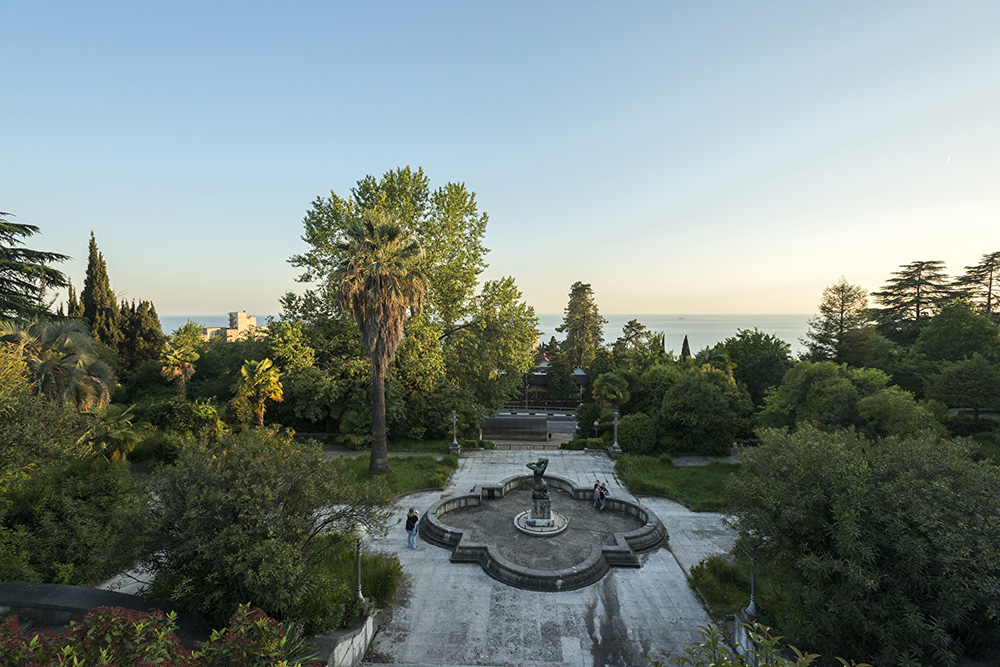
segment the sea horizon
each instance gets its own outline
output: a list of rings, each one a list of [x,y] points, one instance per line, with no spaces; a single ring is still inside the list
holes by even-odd
[[[604,343],[609,345],[619,338],[626,323],[634,319],[644,325],[648,330],[663,333],[667,350],[679,354],[686,334],[692,353],[711,346],[735,335],[739,329],[757,329],[763,333],[773,335],[789,344],[794,355],[799,355],[806,350],[799,340],[806,337],[808,330],[808,321],[814,314],[727,314],[648,313],[644,314],[603,314],[607,322],[603,327]],[[206,327],[228,327],[228,314],[217,315],[164,315],[159,317],[163,332],[169,334],[190,320]],[[560,341],[563,337],[554,330],[562,324],[564,315],[560,313],[539,314],[539,341],[544,343],[554,336]],[[268,318],[278,319],[276,315],[254,314],[259,324],[265,324]]]

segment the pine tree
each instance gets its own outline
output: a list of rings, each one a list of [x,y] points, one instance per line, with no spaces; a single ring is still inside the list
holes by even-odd
[[[556,332],[565,333],[566,337],[560,347],[576,368],[586,368],[594,359],[603,342],[603,325],[608,322],[600,314],[590,285],[578,281],[572,285],[568,304],[564,311],[564,323],[556,328]]]
[[[969,291],[969,295],[981,308],[985,314],[993,316],[1000,313],[1000,274],[1000,252],[993,252],[982,256],[981,262],[977,265],[965,267],[966,273],[959,279],[959,283]]]
[[[123,339],[120,322],[121,318],[117,300],[111,288],[103,255],[99,252],[93,232],[91,232],[87,271],[81,298],[83,309],[83,317],[89,322],[92,336],[111,348],[117,350]]]
[[[952,301],[962,292],[944,272],[944,262],[936,260],[928,261],[915,261],[901,267],[880,291],[873,292],[873,296],[882,307],[875,312],[882,333],[898,342],[909,344],[916,338],[922,325],[938,310]]]
[[[84,311],[82,302],[78,300],[76,291],[70,280],[68,286],[68,292],[65,316],[71,318],[82,318],[84,315]]]
[[[871,317],[868,307],[868,292],[859,286],[849,284],[842,275],[838,282],[824,289],[819,307],[819,316],[809,320],[810,328],[805,339],[801,341],[809,351],[810,360],[816,361],[832,360],[843,364],[843,343],[848,332],[870,328]]]
[[[66,284],[64,274],[48,265],[70,259],[63,254],[33,250],[21,247],[22,239],[36,234],[39,230],[37,226],[11,222],[5,218],[12,214],[0,212],[0,319],[27,317],[44,313],[46,309],[43,299],[47,287],[62,286]]]

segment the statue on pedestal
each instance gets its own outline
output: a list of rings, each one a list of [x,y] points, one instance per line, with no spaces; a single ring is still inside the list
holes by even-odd
[[[539,458],[536,463],[529,463],[525,466],[533,470],[534,476],[532,486],[532,500],[550,499],[547,485],[544,480],[543,476],[548,464],[548,458]]]

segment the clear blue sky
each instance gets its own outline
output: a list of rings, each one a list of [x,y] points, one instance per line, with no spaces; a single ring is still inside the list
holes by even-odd
[[[300,221],[315,196],[346,192],[359,178],[407,165],[424,167],[433,186],[464,180],[488,215],[489,279],[512,274],[537,312],[561,312],[573,281],[591,282],[603,313],[813,313],[823,288],[840,278],[877,290],[901,263],[940,258],[954,275],[1000,244],[1000,2],[230,2],[56,2],[8,0],[0,5],[0,70],[4,101],[0,111],[0,209],[43,229],[28,245],[74,256],[62,268],[81,286],[89,231],[94,230],[117,292],[129,298],[152,299],[161,314],[275,313],[280,293],[300,288],[286,258],[303,250]]]

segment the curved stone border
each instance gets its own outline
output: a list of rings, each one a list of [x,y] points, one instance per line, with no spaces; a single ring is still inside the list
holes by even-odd
[[[509,490],[529,487],[533,476],[517,475],[505,479],[498,484],[477,486],[471,493],[447,497],[429,506],[421,522],[420,537],[434,545],[452,550],[451,562],[478,562],[490,576],[504,583],[522,589],[544,591],[560,591],[581,588],[597,582],[605,575],[611,566],[624,567],[640,567],[637,552],[652,550],[663,545],[668,538],[667,532],[661,521],[650,511],[635,502],[609,496],[606,501],[608,508],[634,516],[644,523],[642,527],[622,533],[614,533],[615,545],[594,545],[589,556],[576,566],[557,570],[541,570],[523,567],[502,556],[493,544],[472,542],[466,538],[462,530],[450,527],[439,521],[442,515],[462,508],[479,506],[484,500],[502,498]],[[588,502],[592,497],[593,487],[577,487],[570,481],[560,477],[545,475],[548,485],[570,493],[575,500]]]

